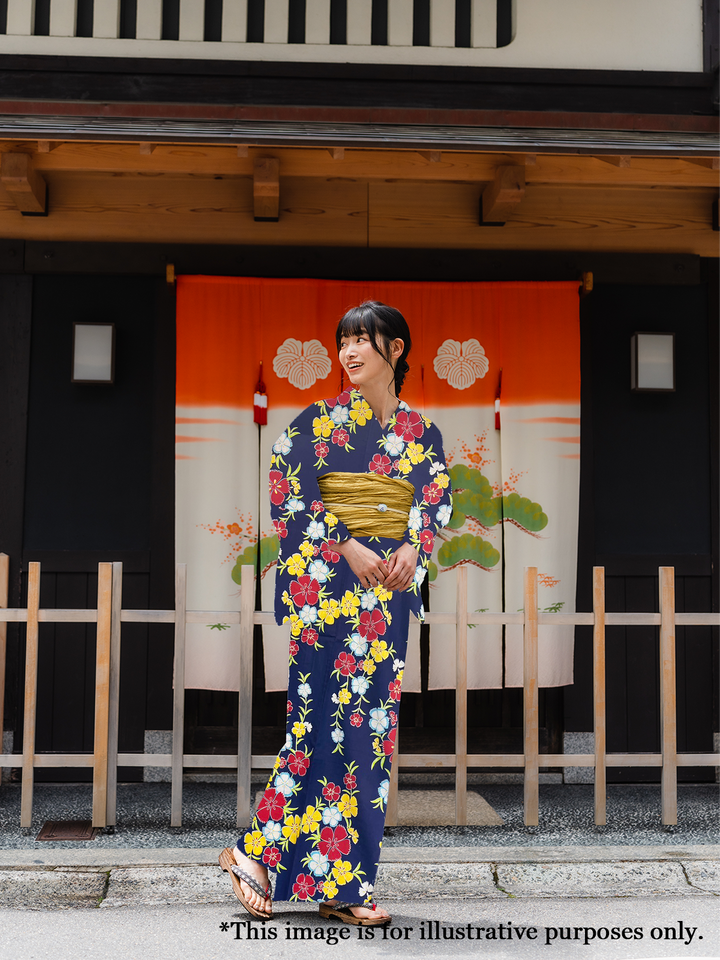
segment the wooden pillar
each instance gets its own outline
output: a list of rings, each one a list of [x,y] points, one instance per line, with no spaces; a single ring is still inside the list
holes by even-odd
[[[524,573],[524,616],[523,649],[524,723],[524,756],[525,762],[524,785],[524,821],[527,826],[537,826],[539,821],[539,724],[538,701],[538,624],[537,567],[526,567]]]
[[[187,565],[179,562],[176,566],[175,601],[175,627],[173,699],[173,725],[171,775],[171,827],[178,827],[182,826],[182,806],[184,730],[185,682],[185,655],[186,649]]]
[[[603,567],[593,567],[593,607],[594,615],[593,638],[593,696],[595,764],[594,781],[594,821],[596,825],[606,825],[606,732],[605,649],[605,572]]]
[[[467,737],[468,733],[467,720],[467,657],[468,611],[467,568],[460,566],[457,573],[456,612],[456,683],[455,708],[456,825],[463,825],[467,824]]]
[[[123,566],[121,562],[114,562],[112,566],[112,602],[110,646],[109,704],[108,731],[107,817],[106,826],[116,825],[117,767],[119,728],[120,665],[121,659],[121,622],[122,600],[122,578]]]
[[[238,714],[237,810],[237,826],[241,828],[247,826],[250,819],[251,797],[252,731],[252,683],[253,661],[255,571],[252,565],[242,565],[241,572],[240,660]]]
[[[674,567],[660,567],[659,572],[659,583],[661,623],[660,637],[661,735],[662,769],[661,784],[662,821],[663,825],[677,825],[677,740],[676,719],[675,604]]]
[[[6,667],[6,652],[7,624],[4,620],[0,625],[0,754],[3,754],[4,710]],[[5,609],[8,605],[9,583],[9,556],[4,553],[0,553],[0,608]],[[0,766],[0,784],[2,781],[2,770]]]
[[[37,706],[38,634],[38,620],[40,585],[40,563],[30,562],[28,572],[27,623],[26,638],[24,710],[21,802],[21,828],[28,833],[32,825],[36,720]]]
[[[112,563],[99,563],[98,568],[98,586],[97,609],[95,688],[95,703],[92,826],[101,828],[107,826],[107,796],[110,666],[111,626],[112,616]]]

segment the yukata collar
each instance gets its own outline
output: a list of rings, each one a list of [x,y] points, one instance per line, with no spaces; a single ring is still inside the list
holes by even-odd
[[[393,417],[396,416],[399,411],[410,412],[410,408],[408,404],[403,400],[399,399],[398,406],[393,414]],[[358,399],[363,399],[363,395],[358,389],[353,388],[350,390],[351,398],[355,400]]]

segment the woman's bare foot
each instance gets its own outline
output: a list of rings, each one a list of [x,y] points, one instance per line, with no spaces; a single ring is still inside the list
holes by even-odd
[[[233,856],[237,865],[255,879],[264,890],[268,887],[268,873],[267,868],[245,856],[236,845],[233,851]],[[264,899],[251,888],[243,879],[238,877],[243,894],[250,905],[255,909],[268,915],[272,914],[272,903],[270,898]]]
[[[348,908],[357,919],[376,919],[374,920],[390,919],[389,913],[382,908],[376,905],[375,909],[366,907],[359,905],[349,905]],[[332,906],[337,904],[339,901],[330,899],[327,903]]]

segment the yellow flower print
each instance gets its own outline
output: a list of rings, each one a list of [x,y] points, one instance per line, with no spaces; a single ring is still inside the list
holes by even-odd
[[[344,793],[337,805],[339,810],[346,819],[357,816],[358,812],[357,798],[346,793]]]
[[[291,625],[291,636],[296,637],[300,635],[304,626],[303,622],[297,614],[292,614],[289,618]]]
[[[249,832],[245,834],[244,841],[245,851],[247,855],[259,856],[266,844],[266,840],[262,833],[256,830],[251,833]]]
[[[314,806],[308,805],[302,819],[302,833],[309,834],[315,833],[323,815]]]
[[[353,826],[348,825],[347,829],[350,836],[354,844],[358,843],[359,839],[359,835],[357,830]]]
[[[433,481],[436,485],[443,489],[447,488],[449,484],[449,476],[446,472],[442,471],[434,475]]]
[[[292,607],[294,606],[292,599],[287,591],[283,591],[282,596],[282,602],[286,605]]]
[[[374,588],[375,595],[382,604],[388,601],[392,598],[392,591],[388,591],[383,585],[379,585]]]
[[[383,752],[381,746],[380,740],[377,736],[373,740],[372,745],[373,751],[377,754]]]
[[[402,682],[404,673],[404,669],[400,669],[397,674],[396,676],[396,680],[400,682]]]
[[[352,878],[352,864],[348,861],[337,860],[333,866],[333,875],[338,885],[343,885],[349,882]],[[327,894],[326,886],[324,884],[323,893]]]
[[[318,418],[314,418],[313,423],[313,432],[316,437],[325,439],[329,438],[334,428],[334,424],[330,417],[326,415],[324,415]]]
[[[294,495],[298,495],[301,491],[301,487],[297,479],[292,478],[291,482],[290,480]]]
[[[398,462],[397,468],[400,473],[405,474],[410,473],[412,469],[412,465],[409,459],[402,457]]]
[[[325,880],[323,884],[323,895],[328,899],[335,899],[338,893],[338,888],[336,884],[333,880]]]
[[[337,525],[338,521],[337,517],[333,513],[326,512],[325,517],[325,521],[327,525],[328,529],[332,529]]]
[[[331,598],[331,599],[322,600],[318,612],[319,619],[330,626],[338,618],[340,614],[340,606],[337,600]]]
[[[304,737],[306,732],[306,728],[305,724],[297,720],[293,725],[292,730],[292,734],[296,737],[300,738]]]
[[[376,669],[376,663],[370,658],[368,658],[363,661],[362,666],[362,671],[368,675],[372,675]]]
[[[277,466],[278,460],[275,454],[272,454],[271,459],[271,466],[273,467]]]
[[[338,699],[341,704],[348,704],[351,700],[351,691],[346,687],[339,691],[338,695]]]
[[[340,605],[343,616],[348,617],[352,617],[360,605],[360,598],[350,591],[346,591],[340,601]]]
[[[283,835],[292,843],[296,842],[301,832],[302,822],[300,817],[296,815],[288,817],[285,821],[282,830]]]
[[[364,426],[373,416],[372,411],[367,402],[363,399],[354,401],[350,413],[350,418],[360,426]]]
[[[387,644],[384,640],[382,641],[376,639],[371,643],[370,653],[376,662],[383,662],[389,655]]]
[[[299,553],[295,553],[288,558],[287,565],[287,570],[290,575],[294,577],[296,576],[300,576],[305,572],[306,566],[306,562]]]
[[[413,442],[409,442],[405,452],[411,463],[416,464],[420,463],[425,459],[424,446],[421,444]]]
[[[299,549],[301,554],[305,558],[311,558],[314,554],[314,548],[313,544],[309,541],[303,541],[300,545]]]

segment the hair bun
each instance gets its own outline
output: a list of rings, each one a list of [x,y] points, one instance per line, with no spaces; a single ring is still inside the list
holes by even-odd
[[[398,361],[395,368],[395,391],[397,396],[399,397],[406,376],[409,370],[409,365],[405,359],[401,357]]]

